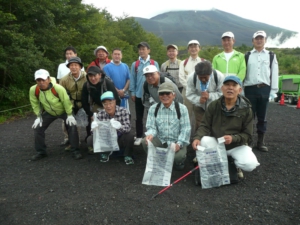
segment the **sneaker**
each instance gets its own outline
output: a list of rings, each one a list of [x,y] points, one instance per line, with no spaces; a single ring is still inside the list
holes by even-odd
[[[135,145],[140,145],[142,141],[142,138],[136,138],[134,144]]]
[[[66,137],[63,142],[62,141],[61,145],[65,145],[69,144],[69,141]]]
[[[79,152],[74,152],[73,154],[73,158],[77,160],[80,159],[84,158],[83,157],[81,153]]]
[[[100,156],[100,162],[108,162],[109,160],[109,156],[113,153],[111,152],[109,153],[101,153]]]
[[[68,151],[72,150],[71,149],[71,145],[69,145],[63,150]]]
[[[41,159],[47,157],[47,154],[37,154],[32,157],[32,161],[36,161]]]
[[[88,147],[88,154],[91,154],[89,155],[94,154],[94,152],[93,147]]]
[[[244,177],[242,170],[239,168],[237,168],[237,172],[238,178],[243,179]]]
[[[133,165],[134,163],[134,162],[131,156],[125,156],[124,159],[124,163],[125,161],[126,165]]]

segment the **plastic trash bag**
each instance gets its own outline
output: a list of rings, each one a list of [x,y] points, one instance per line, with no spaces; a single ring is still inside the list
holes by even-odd
[[[82,107],[81,110],[80,108],[75,116],[75,118],[77,123],[77,127],[84,127],[88,126],[88,117],[86,113]]]

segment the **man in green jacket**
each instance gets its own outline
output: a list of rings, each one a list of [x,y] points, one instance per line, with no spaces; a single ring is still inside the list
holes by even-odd
[[[71,150],[75,159],[81,159],[82,157],[79,150],[79,141],[77,129],[76,125],[76,121],[72,114],[72,104],[66,91],[62,86],[52,82],[49,73],[45,69],[41,69],[35,72],[35,79],[37,84],[31,87],[29,93],[30,100],[33,110],[37,117],[32,127],[34,129],[35,147],[37,154],[32,157],[33,161],[41,159],[47,157],[45,141],[45,131],[52,122],[58,118],[63,119],[65,122],[68,132],[70,142],[71,146]]]
[[[218,70],[224,74],[226,76],[234,75],[235,76],[239,77],[240,80],[243,81],[245,77],[246,71],[246,66],[244,56],[244,54],[233,49],[233,46],[235,42],[234,35],[232,32],[226,32],[221,36],[223,49],[225,50],[223,52],[215,56],[213,59],[212,65],[214,69]]]

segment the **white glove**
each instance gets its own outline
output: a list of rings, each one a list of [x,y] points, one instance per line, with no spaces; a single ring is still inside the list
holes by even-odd
[[[75,119],[72,115],[71,115],[67,117],[66,124],[70,126],[78,124],[77,123]]]
[[[275,94],[271,93],[269,97],[269,100],[272,101],[277,97],[277,94]]]
[[[34,130],[39,124],[41,128],[42,126],[42,121],[41,117],[37,117],[37,118],[34,122],[33,126],[32,127]]]
[[[91,131],[93,131],[97,128],[98,128],[99,125],[98,124],[96,121],[93,121],[91,124]]]
[[[121,124],[119,121],[114,120],[114,118],[110,120],[111,126],[116,129],[117,129],[117,130],[121,128],[122,125]]]

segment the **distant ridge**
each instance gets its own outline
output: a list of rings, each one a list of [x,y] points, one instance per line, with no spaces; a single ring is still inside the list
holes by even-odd
[[[174,11],[163,13],[149,19],[134,17],[137,22],[139,22],[146,31],[151,32],[162,38],[165,44],[174,43],[178,45],[186,45],[189,40],[196,39],[200,41],[201,45],[220,45],[221,34],[227,31],[232,31],[235,36],[237,46],[244,44],[248,46],[252,46],[252,36],[255,31],[260,30],[266,31],[267,35],[273,38],[278,34],[282,33],[280,40],[281,42],[297,33],[293,31],[288,30],[262,23],[242,18],[230,13],[229,13],[216,9],[206,10],[201,11],[197,10],[191,11]]]

